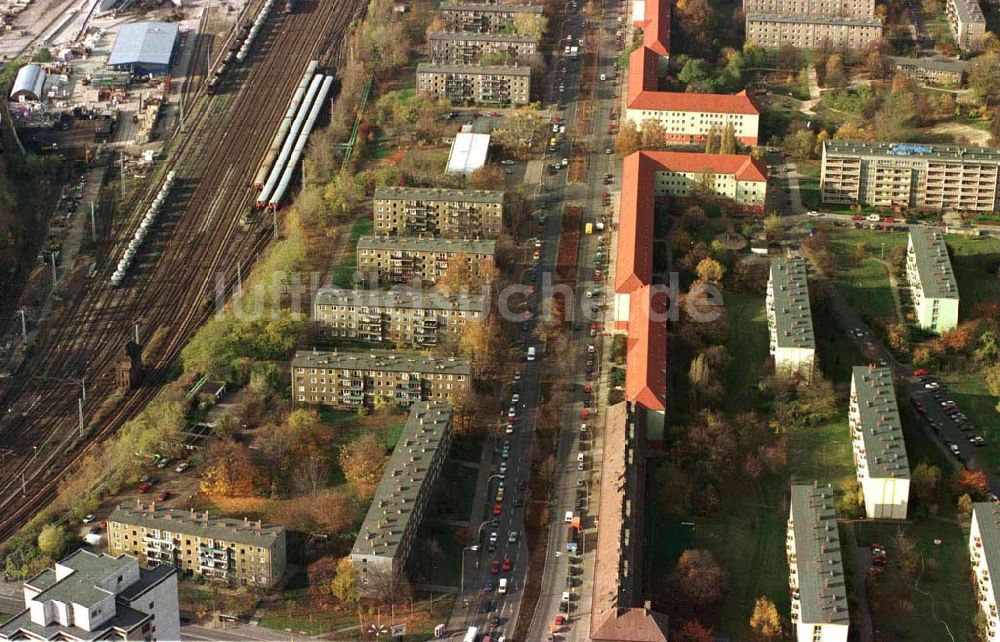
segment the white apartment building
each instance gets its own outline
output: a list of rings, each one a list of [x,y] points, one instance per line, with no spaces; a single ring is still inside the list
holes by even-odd
[[[626,119],[632,121],[640,131],[647,120],[658,121],[664,130],[666,142],[681,144],[702,144],[712,129],[720,135],[728,125],[732,125],[734,134],[739,143],[746,146],[754,146],[758,144],[759,111],[745,90],[733,95],[650,91],[641,91],[629,100],[625,113]]]
[[[905,519],[907,515],[910,473],[901,423],[891,371],[886,367],[856,366],[852,372],[852,383],[849,407],[849,420],[857,478],[863,489],[867,517],[873,519]]]
[[[101,641],[107,640],[151,642],[155,641],[174,642],[181,640],[177,583],[177,570],[165,565],[146,570],[141,568],[136,557],[99,555],[80,548],[72,554],[25,582],[23,586],[25,609],[0,626],[0,640],[40,640]]]
[[[743,5],[744,15],[759,14],[773,14],[817,16],[870,17],[874,15],[875,5],[874,0],[744,0]]]
[[[959,48],[963,51],[976,50],[986,33],[986,20],[982,10],[977,0],[947,0],[946,7],[947,17],[950,30]]]
[[[747,14],[746,19],[746,41],[766,49],[776,49],[786,46],[809,50],[827,46],[838,49],[860,50],[883,36],[883,24],[879,19],[872,17],[849,17],[770,14]]]
[[[795,375],[811,381],[815,360],[815,340],[812,323],[805,261],[801,258],[775,258],[771,264],[766,296],[766,307],[770,340],[770,353],[774,361],[776,371],[787,376]]]
[[[786,550],[789,568],[789,585],[791,592],[791,619],[797,642],[847,642],[850,622],[846,587],[835,508],[834,489],[829,485],[820,486],[814,483],[810,485],[792,485],[786,540]]]
[[[1000,505],[992,502],[978,502],[974,504],[969,537],[969,549],[976,595],[981,609],[986,617],[988,638],[988,642],[1000,642],[1000,628],[998,628],[998,595],[1000,595],[1000,566]]]
[[[911,290],[911,295],[917,315],[919,325],[923,328],[941,333],[956,327],[958,323],[959,295],[957,284],[951,264],[943,234],[940,230],[923,226],[910,226],[906,264],[907,277]]]

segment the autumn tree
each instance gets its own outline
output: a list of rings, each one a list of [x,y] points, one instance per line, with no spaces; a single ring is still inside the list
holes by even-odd
[[[503,336],[498,322],[495,316],[491,316],[483,321],[467,323],[461,331],[458,346],[461,353],[469,358],[474,372],[477,378],[482,378],[486,374],[492,371],[504,361],[500,358],[504,350]]]
[[[338,459],[346,479],[354,488],[360,497],[369,497],[375,490],[382,476],[387,459],[384,447],[372,433],[365,433],[357,439],[343,446],[340,451]]]
[[[500,166],[495,163],[489,163],[471,173],[467,180],[467,184],[470,189],[477,189],[481,190],[488,189],[495,189],[505,183],[503,171]]]
[[[971,61],[968,74],[968,85],[979,102],[985,105],[990,106],[1000,103],[1000,75],[996,71],[1000,66],[1000,53],[989,51],[975,58]]]
[[[717,19],[713,9],[707,0],[678,0],[675,6],[679,25],[684,34],[703,49],[707,49],[712,43]]]
[[[731,121],[726,123],[721,132],[719,144],[719,154],[736,154],[739,143],[736,138],[735,129],[733,124]]]
[[[674,642],[714,642],[716,638],[714,630],[703,625],[697,620],[687,620],[684,624],[670,639]]]
[[[974,504],[971,496],[967,493],[963,493],[958,499],[956,508],[958,517],[961,519],[970,519],[973,512]]]
[[[664,145],[666,136],[666,131],[660,120],[651,118],[643,121],[641,131],[641,144],[643,149],[659,149]]]
[[[726,593],[728,578],[725,570],[710,551],[705,549],[688,549],[681,554],[669,581],[671,589],[683,605],[696,609],[709,607],[718,603]]]
[[[616,136],[615,145],[615,149],[616,153],[622,156],[627,156],[639,150],[642,146],[642,135],[634,122],[630,119],[626,119],[622,124]]]
[[[355,503],[348,493],[334,489],[328,489],[310,497],[309,502],[311,517],[318,530],[329,535],[342,534],[352,527],[358,515],[358,511]]]
[[[757,597],[750,621],[750,625],[754,638],[758,642],[774,642],[783,638],[784,633],[781,618],[773,602],[767,596]]]
[[[846,73],[844,68],[843,59],[840,55],[835,53],[828,57],[825,64],[824,85],[826,88],[840,89],[844,87],[846,83]]]
[[[209,496],[228,497],[245,497],[254,495],[262,479],[261,472],[252,460],[249,448],[245,445],[232,440],[218,439],[211,443],[205,457],[206,462],[202,471],[201,491]]]
[[[983,368],[982,373],[988,389],[991,395],[996,396],[1000,396],[1000,362]]]
[[[350,557],[343,557],[337,563],[336,574],[331,582],[330,587],[332,594],[343,603],[348,604],[356,604],[359,598],[358,589],[359,574]]]
[[[721,282],[725,274],[725,269],[717,260],[710,258],[705,258],[698,263],[695,269],[696,275],[700,281],[718,286]]]
[[[908,355],[910,351],[909,337],[910,333],[909,326],[902,323],[894,323],[886,325],[886,334],[889,347],[898,355]]]
[[[447,267],[436,283],[437,288],[443,293],[452,294],[457,294],[478,291],[480,284],[479,278],[472,269],[467,261],[456,258],[449,261]]]
[[[513,22],[513,32],[518,35],[527,36],[536,41],[541,40],[547,29],[547,19],[540,14],[519,13],[514,15]]]
[[[42,529],[38,536],[37,542],[39,550],[42,554],[53,560],[58,560],[62,555],[68,543],[68,533],[63,525],[54,523],[47,523]]]
[[[859,519],[864,518],[865,514],[864,497],[863,490],[860,484],[856,480],[851,480],[844,483],[841,489],[841,493],[836,503],[836,512],[839,517],[846,519]]]
[[[922,462],[915,467],[911,473],[911,488],[915,496],[920,502],[926,506],[932,505],[938,497],[942,475],[941,469],[935,465],[931,465]]]
[[[716,125],[711,125],[708,130],[705,137],[704,152],[710,154],[719,153],[720,134]]]
[[[977,501],[985,500],[989,494],[989,484],[985,473],[981,471],[974,471],[962,468],[958,471],[953,479],[952,486],[952,491],[955,495],[968,494]]]

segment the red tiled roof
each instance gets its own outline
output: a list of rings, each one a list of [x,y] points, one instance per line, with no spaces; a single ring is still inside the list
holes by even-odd
[[[658,55],[654,50],[644,46],[640,46],[629,55],[627,90],[627,97],[629,105],[638,100],[645,93],[656,92],[658,85],[657,63]]]
[[[624,158],[616,257],[615,280],[615,292],[628,293],[650,283],[652,278],[652,252],[654,224],[654,206],[655,198],[653,184],[655,177],[655,166],[642,151]]]
[[[643,45],[651,49],[661,56],[668,56],[670,47],[670,23],[671,17],[670,0],[645,0],[645,21],[643,39]]]
[[[596,632],[592,630],[590,638],[595,641],[602,642],[667,642],[668,617],[664,614],[642,608],[621,609],[614,617],[609,617]]]
[[[628,109],[637,109],[670,111],[760,115],[758,110],[745,90],[735,94],[704,94],[696,93],[651,91],[645,83],[637,92],[633,90],[632,82],[633,74],[631,68],[633,62],[630,57]]]
[[[714,154],[662,151],[640,152],[648,156],[657,165],[657,169],[665,171],[724,174],[733,175],[740,181],[767,181],[766,166],[761,161],[748,155],[728,154]]]
[[[666,324],[667,294],[663,289],[648,285],[633,292],[630,296],[630,303],[625,393],[628,400],[639,404],[649,410],[666,411],[666,346],[667,328]]]

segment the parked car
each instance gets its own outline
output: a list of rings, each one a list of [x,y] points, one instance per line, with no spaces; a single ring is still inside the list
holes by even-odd
[[[82,522],[83,524],[87,524],[91,523],[96,519],[95,515],[91,514],[87,514],[83,519]]]
[[[142,494],[146,494],[150,490],[151,486],[150,482],[141,482],[136,489],[138,493]]]
[[[181,473],[188,469],[191,464],[187,461],[183,461],[179,463],[175,469],[175,473]]]

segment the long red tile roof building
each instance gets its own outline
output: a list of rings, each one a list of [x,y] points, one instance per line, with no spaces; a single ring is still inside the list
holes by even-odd
[[[666,288],[654,286],[644,286],[630,296],[630,308],[627,347],[627,361],[625,391],[626,399],[639,404],[649,410],[666,411],[666,344],[667,334],[666,317],[668,305]]]

